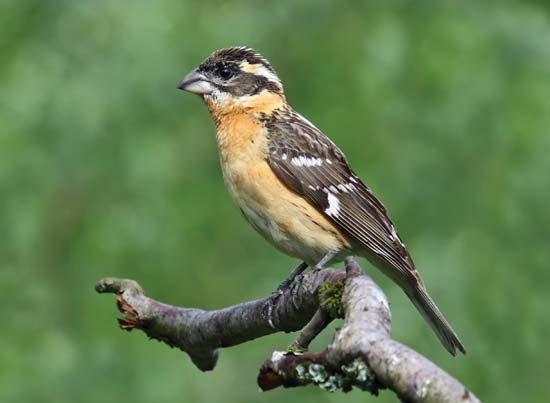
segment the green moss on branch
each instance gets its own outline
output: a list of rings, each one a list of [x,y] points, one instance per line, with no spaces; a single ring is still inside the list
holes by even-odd
[[[344,314],[344,311],[342,303],[342,298],[345,286],[345,280],[343,279],[333,282],[329,282],[322,285],[319,290],[319,300],[320,308],[327,312],[330,317],[334,319],[337,318],[343,318]]]

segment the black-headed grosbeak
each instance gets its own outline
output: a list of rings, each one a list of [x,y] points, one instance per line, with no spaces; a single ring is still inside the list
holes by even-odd
[[[286,254],[304,260],[292,274],[297,274],[309,266],[319,268],[354,254],[365,257],[400,286],[435,332],[446,349],[454,356],[458,350],[465,353],[463,345],[428,293],[418,272],[384,207],[350,167],[344,155],[334,143],[310,122],[295,111],[287,102],[281,81],[270,63],[253,49],[246,47],[234,47],[219,50],[213,53],[181,81],[178,87],[202,97],[215,123],[217,140],[225,183],[233,200],[249,223],[274,246]]]

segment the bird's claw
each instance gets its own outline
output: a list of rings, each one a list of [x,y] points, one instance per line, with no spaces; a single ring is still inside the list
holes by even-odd
[[[268,322],[271,328],[277,330],[277,327],[274,325],[273,320],[273,309],[275,301],[284,293],[282,289],[278,288],[277,288],[268,299],[266,304],[267,312],[266,314]]]

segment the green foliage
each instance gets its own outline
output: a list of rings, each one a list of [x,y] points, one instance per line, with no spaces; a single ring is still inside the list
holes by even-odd
[[[249,228],[228,198],[220,172],[212,122],[199,99],[176,89],[177,82],[213,50],[230,45],[250,44],[269,58],[284,81],[290,103],[340,145],[356,171],[385,203],[439,307],[457,330],[469,351],[466,357],[451,358],[400,291],[364,261],[364,267],[382,285],[392,302],[393,335],[426,355],[468,385],[485,402],[545,402],[549,400],[550,354],[547,346],[550,273],[550,23],[548,6],[543,1],[369,1],[303,0],[295,2],[210,1],[39,1],[5,0],[0,3],[0,289],[3,324],[0,340],[0,402],[194,402],[365,401],[364,393],[326,394],[312,387],[259,394],[254,381],[259,366],[273,350],[289,344],[293,336],[281,334],[222,351],[217,370],[200,374],[186,357],[135,332],[125,333],[116,328],[114,298],[96,294],[92,286],[103,276],[135,278],[152,297],[175,304],[215,308],[269,294],[297,262],[278,253]],[[309,350],[320,349],[330,341],[329,329]],[[393,395],[383,391],[377,402],[396,401]]]

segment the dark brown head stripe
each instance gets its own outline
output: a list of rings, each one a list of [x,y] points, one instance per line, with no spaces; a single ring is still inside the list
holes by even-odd
[[[270,71],[275,74],[274,70],[270,63],[262,56],[257,52],[251,48],[245,47],[232,47],[219,50],[213,53],[203,64],[208,63],[216,64],[222,62],[239,64],[244,61],[246,61],[250,64],[260,64],[267,68]]]

